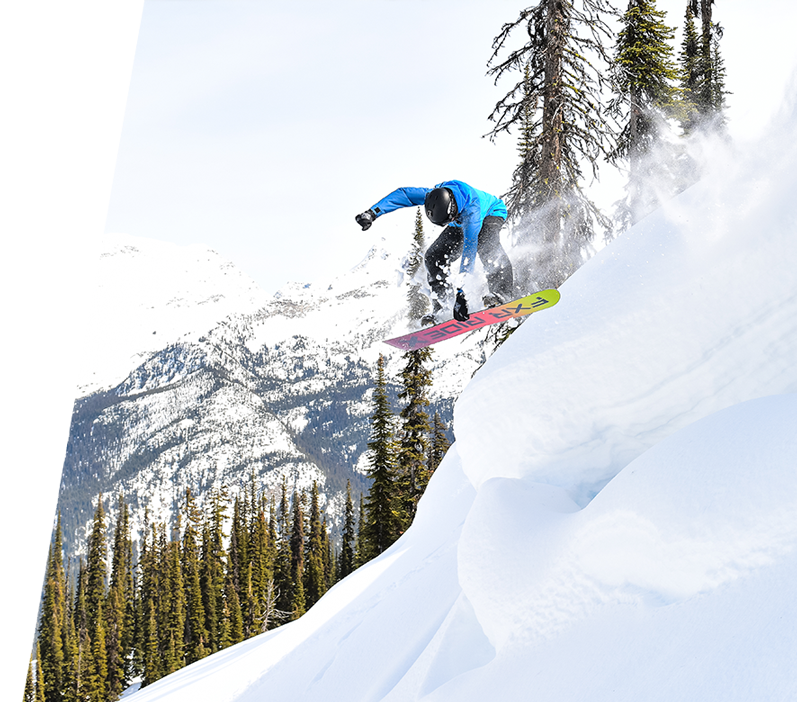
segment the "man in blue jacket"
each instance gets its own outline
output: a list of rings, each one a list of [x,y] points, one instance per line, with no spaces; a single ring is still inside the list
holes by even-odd
[[[513,275],[511,263],[500,242],[500,231],[507,217],[506,206],[501,199],[456,180],[443,181],[433,188],[400,188],[394,191],[355,218],[365,232],[379,216],[403,207],[423,205],[427,216],[435,225],[446,226],[424,255],[429,285],[433,294],[433,312],[421,321],[426,324],[442,321],[435,317],[442,308],[441,302],[450,297],[450,287],[447,281],[450,263],[461,256],[460,273],[472,273],[477,253],[482,262],[486,275],[490,294],[483,299],[486,308],[510,301],[513,295]],[[459,322],[468,319],[468,306],[463,289],[457,289],[453,315]]]

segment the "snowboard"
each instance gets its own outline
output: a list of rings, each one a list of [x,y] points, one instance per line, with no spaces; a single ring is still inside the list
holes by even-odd
[[[420,349],[480,328],[530,314],[553,306],[560,300],[560,294],[555,288],[535,293],[498,306],[471,313],[468,320],[462,321],[450,320],[385,341],[385,343],[406,351]]]

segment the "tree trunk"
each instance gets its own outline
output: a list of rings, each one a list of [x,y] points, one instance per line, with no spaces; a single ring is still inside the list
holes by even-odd
[[[636,86],[632,85],[630,91],[629,138],[629,202],[631,218],[631,225],[637,224],[641,216],[642,205],[641,201],[642,193],[640,168],[642,155],[640,151],[639,136],[639,125],[641,114],[639,91]]]
[[[712,90],[713,80],[712,39],[712,10],[713,0],[700,0],[700,4],[702,25],[702,42],[701,51],[703,55],[704,71],[704,92],[705,106],[706,110],[710,110],[713,102],[711,94]]]
[[[543,117],[542,148],[540,174],[547,194],[544,214],[542,220],[542,237],[543,247],[540,263],[548,284],[555,285],[561,283],[555,271],[560,245],[563,202],[562,163],[563,117],[563,52],[568,29],[568,18],[562,0],[547,0],[546,27],[546,40],[544,64]]]

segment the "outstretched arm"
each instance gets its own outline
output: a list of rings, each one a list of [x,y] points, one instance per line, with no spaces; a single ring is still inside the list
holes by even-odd
[[[364,231],[369,228],[375,219],[382,215],[404,207],[415,206],[419,206],[424,204],[426,194],[429,192],[429,188],[403,187],[394,191],[379,201],[368,210],[355,218]]]
[[[404,207],[415,206],[419,206],[424,204],[426,194],[429,192],[430,188],[404,187],[399,188],[388,195],[375,204],[371,209],[377,217],[382,215]]]

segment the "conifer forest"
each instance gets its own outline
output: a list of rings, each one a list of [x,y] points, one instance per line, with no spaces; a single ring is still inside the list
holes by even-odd
[[[338,548],[331,542],[316,483],[307,491],[289,493],[284,481],[279,496],[266,497],[259,489],[253,472],[246,495],[231,500],[225,490],[214,491],[203,514],[189,490],[174,524],[148,524],[141,542],[133,545],[127,506],[121,494],[116,501],[113,534],[108,533],[105,499],[99,495],[85,559],[76,564],[64,562],[60,517],[57,522],[47,566],[35,656],[37,664],[26,695],[35,700],[116,700],[134,678],[146,685],[212,653],[300,617],[336,582],[390,546],[411,523],[418,500],[449,445],[440,416],[428,418],[426,392],[432,381],[423,364],[430,354],[428,350],[405,353],[407,364],[402,375],[407,403],[398,418],[394,415],[385,389],[384,358],[379,358],[373,404],[370,476],[372,487],[356,508],[350,487],[347,491],[343,532]]]
[[[391,546],[410,525],[427,484],[448,449],[447,428],[438,414],[430,412],[431,350],[404,353],[396,408],[390,397],[385,359],[381,356],[373,369],[366,492],[347,491],[341,537],[332,539],[316,482],[308,490],[264,490],[253,471],[247,489],[233,497],[224,488],[214,490],[201,510],[189,489],[171,523],[148,523],[139,537],[133,537],[125,495],[99,495],[83,559],[65,558],[61,520],[57,518],[47,562],[40,612],[24,700],[55,702],[112,702],[136,679],[144,686],[215,652],[301,617],[338,581]],[[591,255],[596,237],[611,239],[699,179],[701,166],[688,149],[689,141],[709,134],[723,139],[726,117],[725,71],[720,49],[723,33],[713,0],[684,0],[680,45],[675,45],[676,28],[667,25],[654,0],[629,0],[618,9],[605,0],[540,0],[501,22],[491,48],[485,47],[487,74],[505,93],[492,108],[485,106],[490,139],[516,138],[517,163],[506,194],[511,252],[518,292],[558,287]],[[591,200],[587,183],[605,168],[620,169],[626,184],[612,211],[603,211]],[[426,247],[420,210],[408,234],[408,280],[416,281]],[[416,323],[428,310],[428,300],[415,281],[407,287],[407,316]],[[491,339],[499,345],[512,329],[498,329]]]

